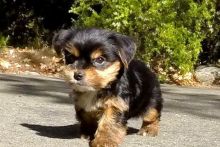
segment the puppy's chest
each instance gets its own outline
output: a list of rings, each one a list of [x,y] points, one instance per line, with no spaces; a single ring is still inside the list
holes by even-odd
[[[87,112],[98,111],[103,110],[104,104],[104,99],[102,99],[98,98],[97,93],[98,92],[88,92],[86,93],[73,95],[74,102],[75,106],[79,109],[82,109]]]

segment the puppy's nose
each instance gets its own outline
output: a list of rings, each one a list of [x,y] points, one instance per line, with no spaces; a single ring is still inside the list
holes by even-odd
[[[83,73],[79,71],[75,72],[74,73],[74,79],[78,81],[82,80],[83,78]]]

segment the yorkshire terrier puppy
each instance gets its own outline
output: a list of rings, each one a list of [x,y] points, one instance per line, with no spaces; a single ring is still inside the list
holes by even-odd
[[[128,119],[134,117],[143,117],[143,122],[138,134],[146,136],[144,135],[156,136],[158,133],[163,100],[161,94],[160,86],[155,74],[149,70],[143,62],[133,59],[136,48],[134,41],[129,37],[118,33],[100,29],[76,29],[62,30],[54,36],[53,43],[55,49],[58,53],[62,53],[65,64],[64,74],[72,89],[72,95],[74,99],[75,108],[76,112],[76,116],[82,126],[80,128],[82,137],[90,137],[90,147],[117,147],[122,142],[123,138],[126,134],[126,124]]]

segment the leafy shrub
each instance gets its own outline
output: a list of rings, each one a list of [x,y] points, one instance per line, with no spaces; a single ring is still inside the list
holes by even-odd
[[[199,60],[198,64],[215,64],[220,61],[220,1],[216,1],[216,12],[213,20],[213,24],[214,25],[210,26],[210,30],[207,35],[205,39],[202,42],[202,47],[203,49],[201,53],[200,52]]]
[[[136,39],[139,48],[137,54],[138,57],[144,60],[153,68],[159,71],[168,72],[172,69],[181,73],[185,73],[192,70],[194,65],[197,61],[198,55],[201,50],[201,43],[212,24],[211,21],[214,15],[215,9],[214,1],[206,0],[201,0],[197,1],[193,0],[105,0],[101,1],[95,0],[76,0],[71,8],[70,13],[78,14],[78,18],[74,20],[74,25],[77,27],[97,27],[106,28],[132,36]]]
[[[54,31],[63,27],[68,27],[72,25],[71,18],[74,17],[73,14],[68,13],[73,1],[71,0],[0,0],[0,7],[1,5],[0,14],[0,32],[6,36],[9,35],[10,39],[9,40],[9,45],[16,46],[22,46],[20,47],[28,46],[32,46],[35,48],[40,48],[44,45],[51,42]]]
[[[43,38],[41,37],[45,36],[46,32],[46,31],[41,24],[41,19],[33,16],[33,10],[25,11],[25,8],[21,7],[19,11],[18,12],[18,16],[20,17],[15,17],[17,18],[13,20],[10,26],[8,26],[8,31],[10,35],[11,39],[10,38],[10,43],[15,44],[19,46],[26,46],[26,45],[35,47],[36,48],[40,48],[42,44],[43,40]]]
[[[0,35],[0,50],[2,46],[3,47],[7,46],[9,38],[8,36],[6,37],[1,34]]]

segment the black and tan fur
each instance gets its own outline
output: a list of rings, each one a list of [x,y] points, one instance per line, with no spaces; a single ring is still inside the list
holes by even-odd
[[[135,44],[130,37],[106,30],[96,29],[71,29],[67,30],[62,30],[57,34],[55,36],[53,40],[54,47],[58,53],[62,53],[64,55],[64,59],[66,66],[64,70],[64,74],[73,91],[71,94],[74,100],[77,119],[81,122],[81,133],[82,137],[90,138],[90,147],[116,147],[122,142],[123,138],[126,134],[126,124],[128,119],[134,117],[143,117],[143,123],[138,134],[143,135],[147,135],[154,136],[158,134],[159,126],[159,122],[162,106],[162,100],[160,86],[155,74],[150,71],[143,62],[133,59],[136,48]]]

